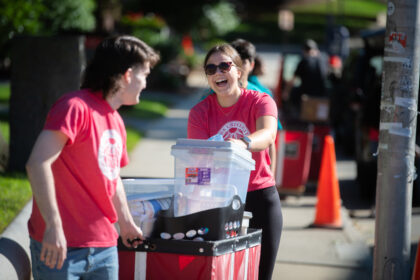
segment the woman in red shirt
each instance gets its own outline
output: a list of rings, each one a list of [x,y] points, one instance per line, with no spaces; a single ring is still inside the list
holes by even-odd
[[[255,170],[251,172],[246,202],[245,210],[253,213],[253,217],[249,227],[262,229],[262,246],[259,273],[259,279],[271,279],[280,240],[282,228],[282,215],[280,201],[275,185],[275,180],[270,168],[269,145],[274,143],[277,131],[277,108],[275,103],[269,95],[255,91],[242,88],[239,81],[241,74],[242,61],[235,49],[228,44],[213,47],[208,53],[204,62],[204,68],[209,85],[216,94],[210,95],[191,109],[188,122],[188,138],[199,139],[207,139],[212,136],[218,134],[222,135],[225,141],[229,141],[251,151],[252,156],[256,163]]]

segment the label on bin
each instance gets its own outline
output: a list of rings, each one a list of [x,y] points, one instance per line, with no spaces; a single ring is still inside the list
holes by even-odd
[[[210,184],[211,174],[211,168],[200,168],[195,167],[191,168],[186,168],[185,171],[185,184],[188,185],[208,185]]]

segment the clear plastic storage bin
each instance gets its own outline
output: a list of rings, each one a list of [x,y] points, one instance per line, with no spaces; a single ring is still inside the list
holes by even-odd
[[[172,146],[171,154],[175,157],[175,175],[174,216],[182,216],[214,208],[229,206],[231,200],[234,195],[238,195],[241,199],[242,203],[245,203],[249,180],[251,170],[255,170],[255,163],[250,152],[229,142],[188,139],[178,139],[177,144]]]
[[[150,237],[152,232],[157,213],[161,210],[165,210],[169,208],[172,202],[174,191],[174,179],[126,179],[122,180],[126,195],[129,208],[135,223],[142,229],[143,233],[146,237]]]

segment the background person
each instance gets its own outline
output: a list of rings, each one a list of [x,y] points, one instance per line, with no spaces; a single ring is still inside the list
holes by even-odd
[[[303,48],[303,56],[297,67],[291,80],[286,82],[283,92],[283,99],[287,101],[294,107],[295,111],[289,112],[295,116],[300,110],[300,108],[302,95],[306,94],[311,97],[323,97],[327,96],[326,84],[328,72],[328,64],[326,60],[320,52],[317,43],[311,39],[305,41]],[[297,78],[300,78],[300,85],[297,89],[293,90]]]
[[[254,60],[254,66],[251,72],[248,77],[248,81],[249,83],[255,85],[259,90],[257,91],[263,92],[268,94],[272,97],[274,98],[273,95],[272,91],[261,83],[258,77],[264,75],[264,70],[263,63],[260,57],[257,55]],[[281,126],[280,124],[280,128],[281,130]]]
[[[143,238],[141,229],[135,225],[128,208],[125,194],[119,172],[121,167],[128,163],[125,126],[117,110],[121,105],[133,105],[139,103],[140,92],[146,87],[146,78],[159,59],[155,51],[139,39],[129,36],[121,36],[106,39],[97,47],[93,60],[86,70],[81,90],[64,95],[54,104],[49,113],[45,125],[34,146],[26,166],[34,197],[32,213],[28,223],[31,245],[32,268],[34,279],[118,279],[117,232],[113,224],[118,220],[120,229],[120,235],[125,246],[136,247]],[[128,240],[135,241],[130,244]]]
[[[239,83],[242,73],[242,60],[236,50],[228,44],[214,46],[206,55],[204,65],[207,81],[215,94],[211,94],[191,109],[188,121],[188,138],[197,139],[207,139],[216,134],[222,135],[224,139],[251,151],[252,156],[256,163],[255,170],[251,171],[246,202],[245,210],[253,213],[253,217],[250,222],[250,227],[263,229],[261,255],[259,271],[259,279],[271,279],[279,246],[282,227],[282,215],[279,195],[276,188],[273,174],[270,168],[270,159],[268,153],[268,148],[275,140],[277,129],[277,108],[273,99],[266,94],[242,88]]]

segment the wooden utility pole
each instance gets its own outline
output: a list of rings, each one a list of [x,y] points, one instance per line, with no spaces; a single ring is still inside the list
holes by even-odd
[[[388,4],[382,82],[379,147],[376,204],[376,216],[373,279],[410,279],[410,247],[412,187],[415,174],[414,162],[419,80],[419,3],[415,0],[390,0]]]

